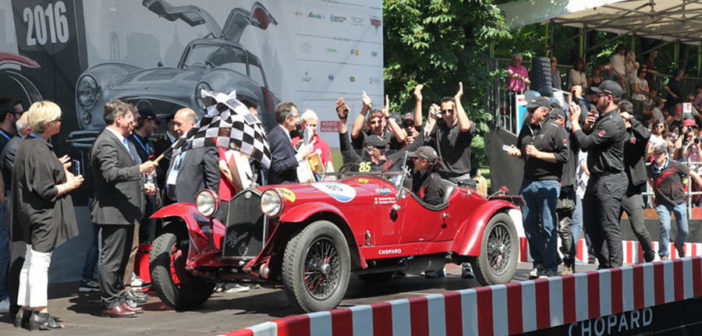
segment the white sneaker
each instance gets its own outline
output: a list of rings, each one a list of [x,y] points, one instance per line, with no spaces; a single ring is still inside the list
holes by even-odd
[[[146,282],[135,274],[133,272],[132,275],[130,285],[133,288],[137,289],[141,289],[146,287],[150,287],[151,283]]]
[[[9,298],[3,299],[5,300],[0,301],[0,313],[8,313],[10,308],[10,303]]]

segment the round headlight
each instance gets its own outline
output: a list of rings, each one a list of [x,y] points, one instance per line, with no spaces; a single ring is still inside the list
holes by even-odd
[[[204,102],[201,95],[201,92],[204,88],[204,90],[211,91],[212,90],[209,84],[205,82],[201,82],[196,86],[195,93],[195,100],[197,104],[198,107],[204,111],[205,107]]]
[[[90,75],[84,75],[79,81],[77,85],[76,92],[79,104],[84,108],[89,108],[93,106],[97,100],[99,92],[99,87],[97,81]]]
[[[206,217],[210,217],[214,215],[217,211],[219,206],[219,201],[217,195],[212,191],[207,189],[201,191],[196,198],[196,208],[200,214]]]
[[[262,212],[268,216],[275,216],[281,213],[283,207],[283,203],[281,198],[277,191],[273,189],[269,189],[262,194],[260,202]]]

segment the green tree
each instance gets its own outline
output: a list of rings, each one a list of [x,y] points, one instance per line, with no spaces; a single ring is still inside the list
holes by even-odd
[[[473,146],[477,158],[485,164],[484,136],[489,130],[488,122],[492,119],[492,115],[485,109],[486,95],[494,77],[502,75],[500,71],[488,72],[487,61],[491,42],[510,38],[510,34],[499,9],[489,0],[387,0],[383,2],[384,20],[385,92],[390,95],[392,111],[409,112],[414,108],[413,87],[420,83],[426,85],[423,91],[424,103],[423,109],[425,116],[430,103],[438,103],[442,97],[454,95],[458,87],[458,82],[462,80],[464,88],[463,104],[470,117],[477,124],[477,134],[474,139]]]

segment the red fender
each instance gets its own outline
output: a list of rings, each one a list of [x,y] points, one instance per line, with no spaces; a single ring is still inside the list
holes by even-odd
[[[180,218],[186,223],[190,238],[190,246],[194,248],[195,252],[199,253],[206,250],[210,247],[211,242],[208,234],[201,229],[206,226],[208,230],[217,226],[222,227],[223,225],[216,218],[209,219],[201,215],[194,204],[190,203],[176,203],[164,207],[152,214],[150,218],[155,219],[174,217]],[[170,223],[164,222],[164,227]]]
[[[451,250],[455,253],[466,256],[478,256],[481,252],[481,243],[486,225],[490,219],[496,213],[503,209],[509,209],[513,208],[518,209],[518,207],[510,202],[498,200],[492,200],[483,204],[475,210],[473,216],[464,222],[454,237],[453,244]]]
[[[311,202],[299,205],[288,210],[284,210],[283,214],[280,218],[280,222],[302,222],[314,215],[323,212],[327,212],[332,213],[341,218],[346,225],[349,222],[344,214],[334,206],[330,204],[321,202]],[[346,226],[345,228],[340,226],[340,228],[348,240],[349,246],[353,248],[358,249],[357,243],[352,231]],[[362,268],[366,268],[367,264],[365,259],[359,251],[358,255],[360,264]],[[354,254],[352,250],[352,256]]]
[[[33,60],[23,56],[4,52],[0,52],[0,65],[5,64],[13,64],[22,66],[30,68],[40,68],[39,64]]]

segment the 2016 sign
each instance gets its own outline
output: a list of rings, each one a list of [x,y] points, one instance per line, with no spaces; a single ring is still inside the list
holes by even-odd
[[[22,10],[22,17],[24,22],[27,26],[26,41],[26,46],[44,45],[49,41],[54,44],[58,42],[65,43],[69,40],[70,34],[68,20],[66,16],[66,4],[62,1],[57,1],[54,3],[49,3],[44,9],[40,4],[33,7],[27,7]]]

